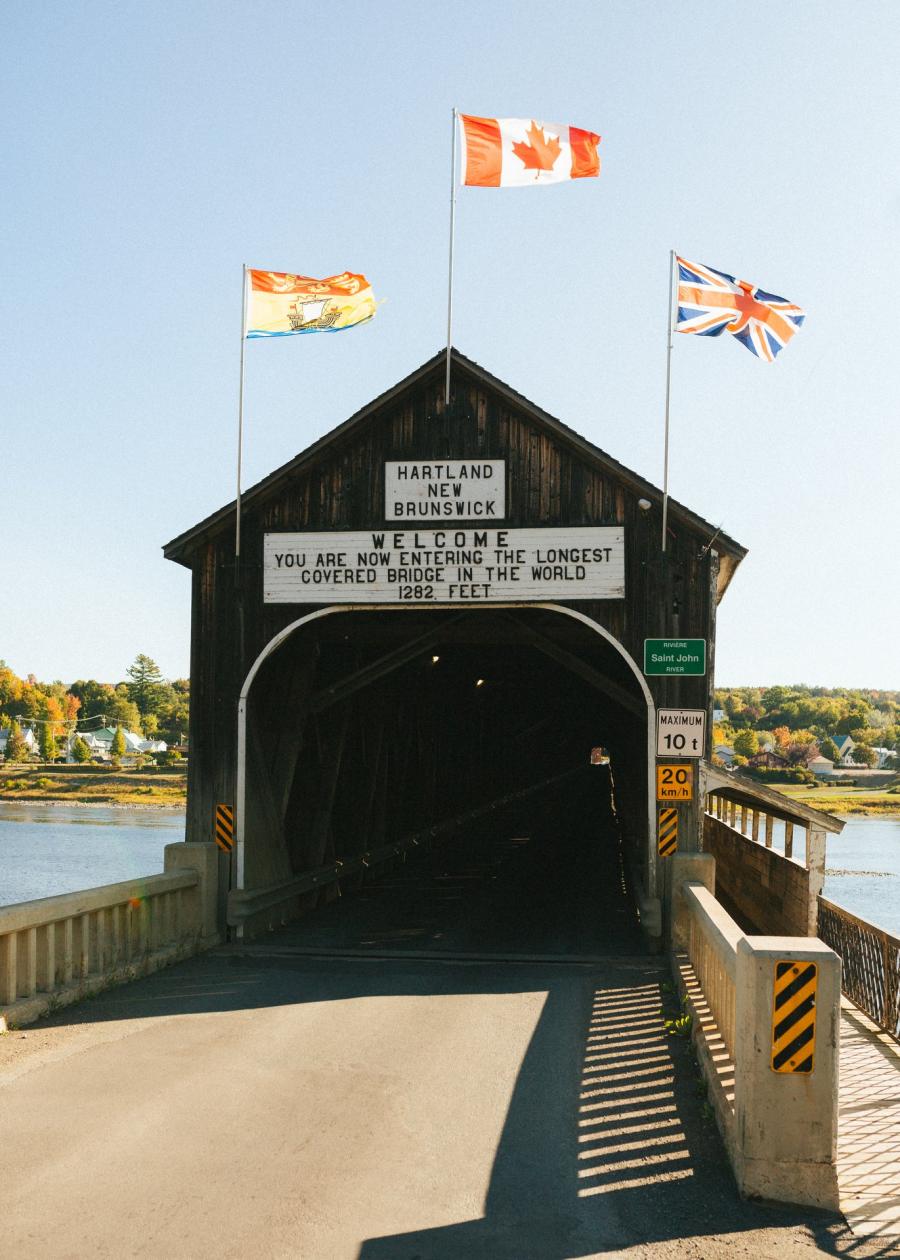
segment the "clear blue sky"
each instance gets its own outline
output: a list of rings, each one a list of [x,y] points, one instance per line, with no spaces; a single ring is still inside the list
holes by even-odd
[[[787,681],[900,688],[897,492],[900,478],[900,362],[892,311],[898,289],[900,13],[895,3],[591,3],[313,4],[80,2],[7,5],[0,20],[0,128],[4,153],[0,489],[5,517],[0,558],[0,658],[43,679],[119,678],[139,650],[153,656],[169,678],[188,673],[190,576],[161,558],[160,545],[233,497],[242,263],[318,275],[363,270],[385,303],[374,323],[344,334],[247,343],[245,486],[256,481],[432,355],[444,343],[450,111],[544,118],[601,132],[601,179],[533,190],[460,190],[455,342],[461,350],[631,467],[661,485],[668,249],[756,282],[808,309],[808,322],[774,365],[762,364],[732,339],[676,338],[673,375],[671,493],[751,548],[720,609],[717,680],[724,684]]]

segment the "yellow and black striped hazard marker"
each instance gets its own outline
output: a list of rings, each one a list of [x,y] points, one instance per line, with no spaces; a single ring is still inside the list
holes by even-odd
[[[660,857],[667,857],[672,855],[677,851],[678,843],[678,811],[674,808],[660,808],[658,812],[658,852]]]
[[[234,824],[234,812],[233,807],[222,803],[216,805],[215,818],[215,840],[217,845],[223,852],[231,853],[233,846]]]
[[[775,965],[772,1044],[772,1069],[778,1073],[812,1073],[814,1064],[817,975],[817,964],[806,960],[794,961],[777,961]]]

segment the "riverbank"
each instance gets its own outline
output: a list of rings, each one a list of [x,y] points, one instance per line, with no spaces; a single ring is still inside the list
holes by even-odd
[[[129,808],[164,808],[181,809],[185,808],[187,779],[186,770],[119,770],[93,766],[81,772],[68,767],[11,765],[0,767],[0,801],[14,803],[77,806],[99,806]]]
[[[771,784],[773,788],[794,800],[826,812],[843,816],[900,817],[900,795],[897,791],[856,789],[839,786],[815,786],[811,788],[803,785],[785,784]]]

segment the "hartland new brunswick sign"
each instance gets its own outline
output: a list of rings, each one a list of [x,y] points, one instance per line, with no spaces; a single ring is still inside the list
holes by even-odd
[[[505,515],[505,461],[393,461],[385,464],[385,513],[392,526],[386,530],[271,533],[264,538],[264,600],[268,603],[390,603],[421,602],[454,603],[624,598],[624,530],[622,526],[542,528],[457,527],[452,520],[488,520]],[[418,528],[419,518],[446,520],[441,529]],[[417,522],[399,530],[393,523],[398,520]]]

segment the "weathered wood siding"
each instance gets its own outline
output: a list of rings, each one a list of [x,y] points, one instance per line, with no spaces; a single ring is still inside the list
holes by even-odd
[[[280,630],[316,607],[263,604],[261,556],[264,535],[267,531],[385,529],[383,464],[389,459],[504,459],[507,465],[507,516],[503,524],[511,526],[625,525],[626,595],[624,600],[572,601],[570,606],[596,620],[621,642],[641,669],[644,637],[706,637],[712,658],[715,627],[716,556],[709,537],[672,517],[668,554],[660,553],[658,508],[646,514],[637,506],[643,490],[623,471],[598,466],[562,434],[551,433],[534,417],[454,364],[454,403],[448,410],[443,407],[441,369],[407,393],[360,420],[359,424],[267,486],[264,495],[250,492],[244,502],[241,573],[235,575],[233,512],[211,535],[192,542],[186,557],[193,569],[191,748],[189,783],[188,840],[208,839],[215,802],[235,799],[236,707],[242,682],[257,656]],[[712,659],[707,678],[647,679],[656,704],[711,709]],[[634,800],[645,800],[643,783],[632,784]],[[638,780],[646,781],[646,760],[635,770]],[[377,786],[372,785],[370,807],[377,812]],[[369,762],[381,755],[370,748],[365,754]],[[394,739],[391,756],[399,756]]]

